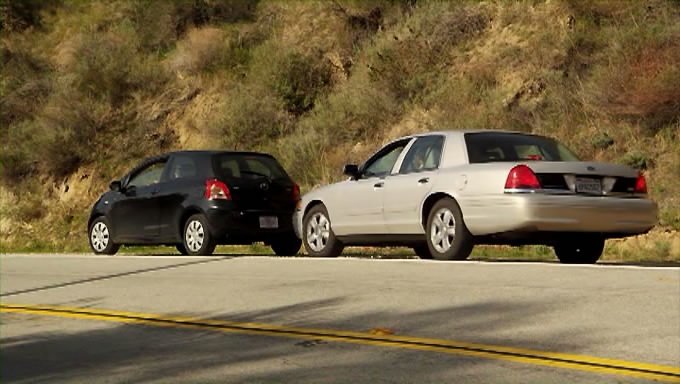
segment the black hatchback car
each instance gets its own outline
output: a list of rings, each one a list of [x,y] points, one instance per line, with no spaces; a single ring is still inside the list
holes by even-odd
[[[294,255],[300,250],[301,242],[294,233],[292,215],[300,199],[299,189],[275,158],[267,154],[251,152],[200,151],[181,151],[147,159],[120,180],[113,181],[108,192],[104,193],[94,205],[88,223],[88,235],[91,248],[96,254],[115,254],[121,245],[175,245],[182,254],[195,255],[210,255],[218,244],[249,244],[260,242],[270,245],[277,255]]]

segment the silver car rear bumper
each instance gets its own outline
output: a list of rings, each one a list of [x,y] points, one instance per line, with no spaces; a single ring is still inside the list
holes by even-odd
[[[479,200],[472,204],[464,204],[463,208],[465,220],[470,232],[476,235],[483,235],[511,231],[589,232],[628,234],[633,235],[648,232],[657,222],[657,204],[650,200],[639,198],[598,197],[580,196],[528,194],[507,194],[501,197],[495,197],[483,202]]]

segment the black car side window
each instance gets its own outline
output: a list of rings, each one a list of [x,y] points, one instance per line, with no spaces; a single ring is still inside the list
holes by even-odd
[[[186,156],[176,156],[173,160],[171,164],[170,171],[168,176],[170,180],[175,180],[182,179],[193,178],[197,176],[197,168],[194,159],[190,157]]]
[[[133,186],[137,188],[152,185],[160,182],[166,162],[160,162],[154,163],[141,170],[134,175],[133,175],[127,185],[128,188]]]
[[[436,135],[434,136],[427,136],[418,138],[416,142],[411,146],[402,163],[399,172],[401,174],[433,170],[437,169],[440,163],[443,146],[444,138],[443,136]]]

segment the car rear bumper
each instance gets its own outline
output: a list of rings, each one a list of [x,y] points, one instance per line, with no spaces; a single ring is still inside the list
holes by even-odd
[[[212,208],[205,211],[211,234],[221,243],[229,244],[248,243],[260,241],[266,241],[279,236],[290,235],[294,232],[291,212],[285,212],[262,210],[232,210],[216,208]],[[278,222],[277,228],[261,228],[260,223],[260,217],[276,217]]]
[[[474,235],[482,235],[513,231],[580,232],[610,233],[619,235],[633,235],[648,232],[657,222],[657,205],[652,200],[637,198],[599,197],[531,194],[509,194],[501,197],[494,198],[483,206],[487,214],[479,214],[483,210],[478,206],[463,213],[469,228]]]

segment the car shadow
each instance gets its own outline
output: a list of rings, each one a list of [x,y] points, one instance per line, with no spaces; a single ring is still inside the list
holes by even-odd
[[[123,277],[159,271],[179,268],[194,265],[203,264],[226,260],[230,259],[230,257],[218,257],[214,258],[195,260],[186,262],[147,268],[97,276],[61,283],[42,286],[1,293],[0,297],[8,297],[22,294],[38,292],[49,290],[96,282]]]

